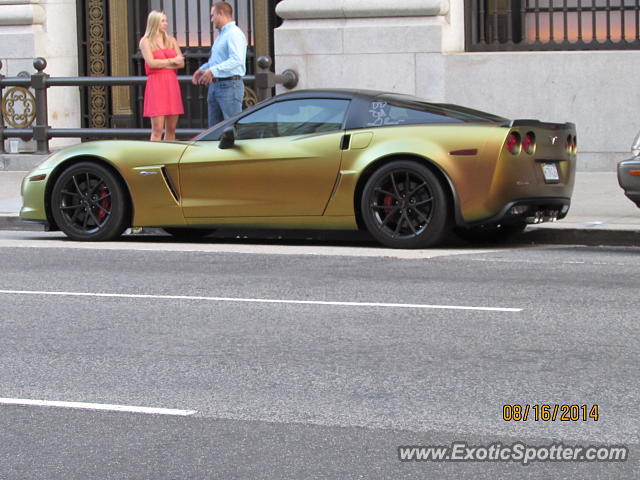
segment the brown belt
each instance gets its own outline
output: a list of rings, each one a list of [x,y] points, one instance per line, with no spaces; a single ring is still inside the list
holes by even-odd
[[[241,76],[237,75],[234,76],[222,78],[215,78],[214,81],[223,81],[238,80],[242,78]]]

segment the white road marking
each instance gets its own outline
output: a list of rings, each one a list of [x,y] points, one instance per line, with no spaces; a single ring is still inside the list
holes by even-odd
[[[137,294],[100,293],[80,292],[40,291],[16,290],[0,290],[0,294],[29,295],[54,296],[97,297],[138,299],[181,300],[225,302],[262,303],[285,304],[325,305],[336,306],[371,307],[396,308],[437,309],[512,312],[522,312],[522,308],[489,307],[445,305],[419,304],[391,303],[326,301],[274,299],[244,298],[222,297],[194,296]]]
[[[55,401],[40,400],[5,398],[0,398],[0,404],[5,405],[35,406],[44,407],[51,407],[93,410],[134,413],[163,415],[184,416],[193,415],[197,411],[191,410],[147,407],[93,403],[77,402]]]

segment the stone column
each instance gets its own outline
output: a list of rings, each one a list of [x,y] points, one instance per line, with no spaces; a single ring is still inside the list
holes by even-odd
[[[45,57],[48,64],[46,71],[50,76],[77,76],[78,72],[76,5],[75,0],[0,0],[0,58],[3,63],[2,75],[16,76],[23,71],[34,74],[33,59],[36,57]],[[77,87],[55,87],[48,90],[49,125],[55,128],[76,128],[80,126],[80,101]],[[76,142],[79,140],[55,139],[50,142],[53,147]],[[22,145],[23,149],[29,149],[29,145]]]
[[[284,19],[283,25],[275,31],[276,64],[279,71],[290,68],[296,70],[300,76],[299,88],[326,88],[330,87],[376,89],[411,94],[436,101],[444,99],[443,29],[448,22],[449,0],[404,0],[400,2],[384,0],[325,0],[321,2],[311,2],[307,0],[281,0],[275,12]]]
[[[3,68],[1,73],[7,76],[16,76],[20,71],[34,72],[33,65],[33,60],[37,52],[42,49],[44,42],[45,9],[36,1],[22,0],[0,0],[0,58],[3,62]]]

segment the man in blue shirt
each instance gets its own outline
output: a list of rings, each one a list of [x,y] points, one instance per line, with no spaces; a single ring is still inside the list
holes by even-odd
[[[211,49],[211,54],[208,62],[202,65],[193,75],[192,84],[208,84],[208,125],[212,126],[242,111],[242,104],[244,93],[244,86],[242,78],[246,72],[246,61],[247,41],[245,35],[233,20],[233,10],[230,4],[222,1],[214,4],[211,10],[211,22],[220,32]]]

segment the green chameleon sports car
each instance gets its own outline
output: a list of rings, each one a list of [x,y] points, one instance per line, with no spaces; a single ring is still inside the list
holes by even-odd
[[[22,184],[23,206],[20,214],[23,219],[44,222],[49,230],[60,230],[74,240],[100,241],[117,238],[127,227],[160,226],[173,235],[195,236],[208,234],[217,227],[249,227],[307,229],[365,229],[383,245],[399,248],[420,248],[435,245],[452,227],[463,236],[504,235],[523,230],[526,224],[560,219],[567,215],[574,182],[576,155],[576,135],[573,123],[545,123],[534,120],[511,120],[456,105],[433,103],[411,96],[372,91],[331,89],[294,91],[267,100],[185,142],[103,141],[83,143],[54,153],[27,175]]]

